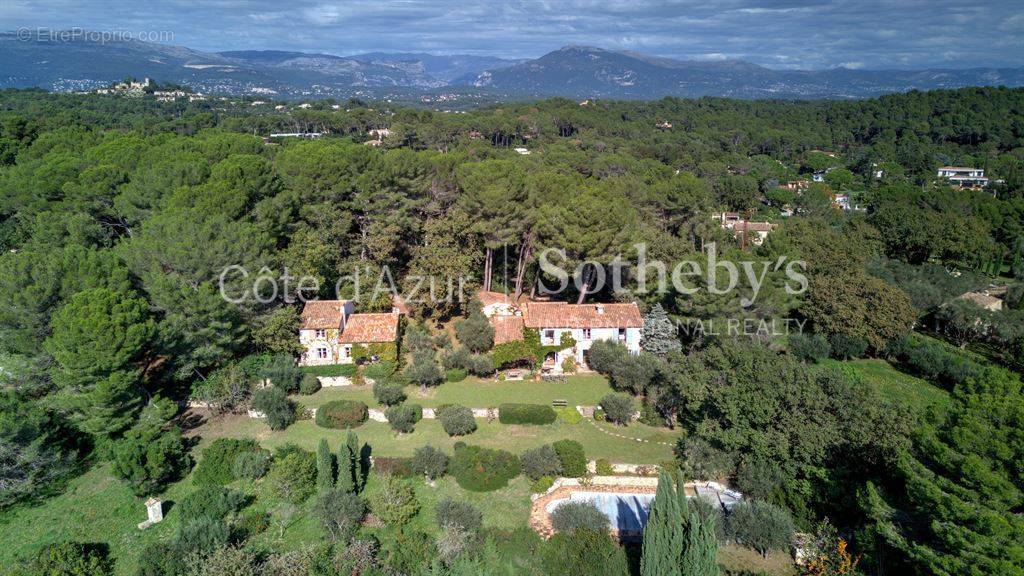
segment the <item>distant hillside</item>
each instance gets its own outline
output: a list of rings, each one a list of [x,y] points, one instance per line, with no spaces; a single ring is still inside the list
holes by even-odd
[[[296,97],[318,97],[360,95],[391,98],[399,95],[411,100],[435,101],[430,93],[487,94],[493,99],[563,96],[583,99],[593,97],[652,99],[667,96],[693,97],[712,95],[746,98],[857,98],[913,89],[952,88],[981,85],[1024,86],[1024,68],[951,70],[881,71],[838,69],[819,71],[777,71],[743,61],[687,61],[573,45],[527,61],[467,55],[440,56],[421,53],[370,53],[348,56],[281,51],[236,51],[209,53],[182,47],[135,41],[23,41],[11,32],[0,34],[0,87],[39,87],[56,91],[92,90],[131,76],[187,85],[201,92]]]
[[[980,85],[1000,85],[1019,86],[1024,84],[1024,68],[1006,69],[932,70],[908,71],[893,70],[871,71],[839,68],[821,71],[791,71],[773,70],[739,60],[711,61],[683,61],[583,46],[568,46],[533,60],[456,79],[454,83],[541,96],[559,95],[573,97],[658,98],[670,95],[692,97],[712,95],[746,98],[855,98],[916,89],[952,88]]]

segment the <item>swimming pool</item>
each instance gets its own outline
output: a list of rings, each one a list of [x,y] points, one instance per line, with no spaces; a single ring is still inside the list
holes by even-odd
[[[646,524],[651,504],[654,499],[654,494],[615,493],[599,492],[573,492],[570,497],[551,501],[546,505],[546,511],[550,513],[564,503],[568,501],[581,501],[592,502],[603,513],[609,518],[612,528],[621,531],[641,531]]]

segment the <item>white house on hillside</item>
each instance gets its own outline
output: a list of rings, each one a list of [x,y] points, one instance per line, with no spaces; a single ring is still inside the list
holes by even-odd
[[[620,342],[633,354],[639,353],[642,338],[643,318],[636,303],[588,304],[570,304],[562,302],[527,302],[523,307],[523,323],[526,328],[539,330],[541,345],[548,346],[560,344],[563,334],[568,334],[576,341],[574,346],[549,354],[544,361],[544,366],[560,372],[563,360],[571,357],[580,368],[587,368],[589,350],[593,343],[600,340],[611,340]]]
[[[941,178],[947,178],[951,184],[964,187],[983,187],[988,185],[988,178],[984,177],[984,169],[968,167],[944,166],[938,169],[937,176]]]
[[[345,364],[355,362],[352,352],[353,346],[396,342],[398,337],[399,312],[395,311],[390,313],[354,313],[354,305],[351,301],[337,300],[321,300],[306,302],[302,312],[299,339],[304,350],[299,361],[300,365],[318,365]]]

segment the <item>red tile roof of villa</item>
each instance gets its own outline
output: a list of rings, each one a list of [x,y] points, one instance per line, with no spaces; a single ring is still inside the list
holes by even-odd
[[[302,324],[301,329],[318,329],[339,328],[341,324],[345,305],[347,301],[343,300],[317,300],[306,302],[300,316]]]
[[[496,316],[488,318],[495,330],[494,339],[494,345],[515,341],[523,340],[523,332],[524,324],[522,316]]]
[[[570,304],[563,302],[532,302],[524,306],[524,323],[527,328],[638,328],[643,327],[643,320],[636,303],[588,304]]]
[[[343,330],[338,341],[342,343],[374,343],[393,342],[397,340],[399,314],[391,313],[356,313],[348,316]]]

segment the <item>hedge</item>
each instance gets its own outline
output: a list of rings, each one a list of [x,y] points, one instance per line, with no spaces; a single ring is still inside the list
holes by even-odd
[[[553,423],[557,418],[557,413],[549,406],[538,404],[507,403],[499,405],[499,421],[503,424],[527,424],[540,425]]]
[[[248,439],[239,439],[221,438],[214,441],[202,451],[202,456],[193,474],[193,483],[200,486],[205,485],[225,485],[236,479],[234,475],[234,465],[239,455],[245,452],[259,452],[260,448],[254,440]]]
[[[460,382],[466,379],[467,375],[467,371],[462,368],[454,368],[446,370],[446,380],[451,383]]]
[[[366,421],[368,414],[368,406],[363,402],[348,400],[338,400],[325,403],[317,409],[315,420],[316,424],[321,427],[338,429],[353,428],[357,427]]]
[[[455,478],[460,487],[469,491],[484,492],[500,489],[508,485],[509,480],[519,475],[521,470],[519,458],[513,454],[503,450],[490,449],[477,446],[463,446],[457,448],[450,464],[449,471]]]
[[[304,373],[311,374],[320,377],[351,377],[355,375],[358,367],[354,364],[334,364],[332,365],[327,365],[305,366],[300,368]]]
[[[372,364],[364,366],[363,371],[364,376],[375,381],[381,381],[389,378],[394,375],[397,368],[396,362],[382,360]]]
[[[552,445],[560,460],[562,465],[562,474],[567,477],[576,478],[587,476],[587,461],[583,447],[579,442],[572,440],[564,439],[554,442]]]

